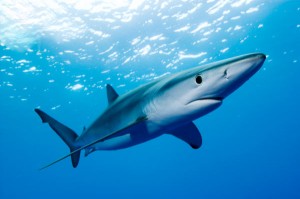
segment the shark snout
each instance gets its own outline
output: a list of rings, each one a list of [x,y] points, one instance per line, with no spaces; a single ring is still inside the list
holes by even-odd
[[[220,73],[221,76],[219,81],[218,86],[215,87],[215,91],[208,97],[211,98],[224,98],[226,97],[233,92],[242,85],[250,78],[260,69],[264,62],[266,58],[265,54],[260,53],[256,53],[254,54],[246,55],[232,60],[226,64],[223,65],[220,69],[221,69]]]
[[[259,54],[254,54],[253,56],[249,58],[249,62],[252,62],[252,66],[249,68],[251,73],[251,76],[260,69],[264,62],[266,58],[266,55],[261,53],[257,53]]]
[[[236,60],[236,62],[234,62],[226,67],[224,67],[224,78],[228,80],[238,80],[236,81],[246,80],[249,78],[259,70],[263,64],[266,58],[266,56],[265,55],[261,53],[256,53],[258,54],[252,54],[245,57],[239,60]]]

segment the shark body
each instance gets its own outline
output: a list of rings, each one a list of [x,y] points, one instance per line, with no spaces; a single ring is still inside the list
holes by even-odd
[[[163,77],[141,86],[123,95],[119,96],[112,86],[106,85],[108,106],[104,111],[88,128],[84,129],[80,137],[72,130],[39,109],[35,110],[44,123],[48,123],[53,130],[60,136],[65,143],[69,146],[71,153],[42,168],[45,168],[71,155],[73,168],[77,167],[80,157],[80,151],[85,149],[85,156],[97,150],[113,150],[127,148],[150,140],[158,137],[164,134],[170,134],[180,139],[189,144],[192,148],[196,149],[200,147],[202,143],[202,138],[199,131],[192,121],[218,108],[226,97],[238,88],[260,69],[267,57],[261,53],[254,53],[236,57],[202,66],[195,67],[181,72]]]

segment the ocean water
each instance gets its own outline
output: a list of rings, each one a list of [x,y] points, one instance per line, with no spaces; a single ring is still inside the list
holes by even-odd
[[[300,198],[300,85],[299,81],[300,67],[300,0],[257,1],[245,0],[219,1],[215,0],[199,1],[190,0],[160,1],[127,0],[79,1],[72,0],[22,1],[2,0],[0,6],[0,198],[29,198],[232,198]],[[47,125],[43,124],[33,108],[38,107],[79,133],[85,125],[89,125],[107,106],[105,86],[108,82],[121,94],[161,76],[171,74],[196,66],[251,52],[261,52],[267,54],[267,59],[261,70],[244,85],[225,100],[219,109],[195,121],[203,136],[203,146],[195,151],[181,141],[167,135],[131,148],[115,151],[97,151],[86,158],[82,156],[78,168],[73,169],[69,158],[39,172],[39,168],[68,153],[69,149]]]

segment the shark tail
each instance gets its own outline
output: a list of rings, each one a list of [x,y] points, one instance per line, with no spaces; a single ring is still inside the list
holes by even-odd
[[[49,125],[63,141],[67,144],[70,149],[70,151],[72,154],[71,157],[73,167],[76,168],[79,162],[80,158],[80,150],[76,151],[78,152],[72,153],[74,150],[75,151],[81,147],[79,146],[77,146],[76,143],[78,136],[73,130],[61,123],[56,120],[44,112],[39,109],[35,109],[35,111],[40,117],[41,118],[43,123],[48,123]]]

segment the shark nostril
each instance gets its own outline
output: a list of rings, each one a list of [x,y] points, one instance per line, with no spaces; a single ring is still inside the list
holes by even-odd
[[[225,69],[224,73],[224,77],[227,79],[229,79],[228,74],[228,69]]]

